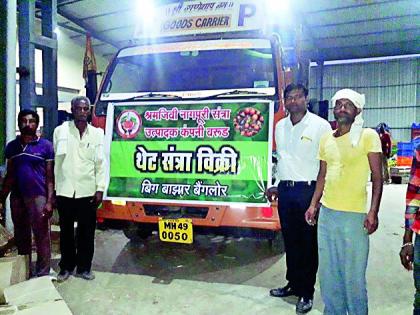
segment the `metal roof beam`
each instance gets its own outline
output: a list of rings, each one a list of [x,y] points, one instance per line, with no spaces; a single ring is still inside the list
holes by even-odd
[[[93,44],[92,45],[93,48],[104,46],[109,44],[105,43],[101,42],[103,43]]]
[[[76,28],[68,24],[70,23],[66,22],[66,23],[57,22],[57,25],[61,27],[62,28],[66,29],[79,34],[84,35],[86,34],[86,31]],[[41,18],[37,16],[37,18],[38,18],[40,19]]]
[[[359,37],[375,35],[379,35],[391,33],[397,33],[402,32],[400,33],[415,31],[420,30],[420,27],[412,27],[414,28],[409,28],[390,30],[378,31],[374,32],[356,33],[352,33],[344,35],[340,35],[324,37],[318,37],[317,39],[318,43],[319,41],[335,39],[340,38]],[[304,41],[309,41],[312,39],[308,39]]]
[[[59,14],[70,21],[88,32],[93,37],[103,42],[105,42],[117,48],[119,48],[118,44],[113,40],[106,36],[101,34],[98,32],[93,28],[73,15],[69,13],[65,12],[66,11],[59,7],[57,10]]]
[[[101,33],[102,33],[116,30],[129,28],[134,27],[135,27],[135,24],[131,24],[127,25],[111,28],[105,29],[98,32]]]
[[[101,55],[105,58],[109,58],[115,55],[115,53],[108,53]]]
[[[410,40],[408,41],[400,41],[376,44],[372,45],[356,45],[342,46],[337,49],[337,47],[326,48],[322,48],[315,50],[303,50],[303,54],[312,60],[341,60],[363,58],[382,57],[403,55],[418,54],[419,52],[417,47],[420,47],[420,40]]]
[[[136,26],[134,24],[130,24],[130,25],[121,26],[107,29],[102,30],[95,32],[98,34],[113,31],[123,29],[134,27]],[[75,39],[79,37],[81,35],[75,35],[70,37],[71,39]],[[118,44],[118,42],[115,42],[115,44]]]
[[[84,35],[86,34],[86,31],[76,28],[70,25],[69,26],[70,22],[68,21],[64,22],[57,22],[56,24],[61,27],[68,30],[75,32],[79,34]],[[37,2],[36,4],[35,17],[40,20],[42,19],[40,4]]]
[[[58,22],[57,25],[65,29],[67,29],[74,32],[82,35],[86,35],[86,31],[76,28],[67,24]]]
[[[384,0],[386,1],[378,2],[366,2],[353,5],[343,6],[344,7],[339,7],[310,11],[305,12],[305,13],[310,14],[316,14],[320,13],[337,11],[346,10],[363,7],[366,7],[376,5],[381,5],[389,3],[402,2],[408,0]]]
[[[91,19],[93,19],[106,16],[113,15],[115,14],[129,12],[133,10],[131,9],[123,9],[125,10],[120,10],[104,13],[91,16],[90,16],[80,19],[80,21],[85,21]]]
[[[72,4],[83,1],[84,0],[58,0],[57,8]]]
[[[411,14],[407,15],[403,15],[393,16],[378,18],[369,19],[357,20],[345,22],[336,23],[324,24],[311,24],[310,27],[313,28],[332,27],[345,25],[356,24],[364,23],[381,21],[394,20],[394,21],[397,19],[410,17],[415,18],[420,16],[420,14]]]

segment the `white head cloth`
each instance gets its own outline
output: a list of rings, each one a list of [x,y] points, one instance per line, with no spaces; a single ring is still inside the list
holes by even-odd
[[[349,89],[343,89],[336,92],[332,99],[332,104],[333,108],[336,104],[336,101],[340,99],[347,99],[351,101],[357,108],[363,110],[365,103],[365,94],[360,94],[353,90]],[[363,117],[361,111],[355,118],[355,120],[352,125],[349,134],[352,146],[356,146],[359,142],[362,131],[363,125]]]

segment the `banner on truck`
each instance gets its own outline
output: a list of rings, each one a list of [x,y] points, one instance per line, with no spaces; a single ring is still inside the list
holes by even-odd
[[[242,100],[236,101],[164,102],[142,102],[110,104],[108,108],[106,134],[106,154],[109,158],[108,183],[105,199],[149,202],[222,204],[243,203],[260,206],[268,204],[265,194],[267,186],[271,186],[271,162],[273,103],[269,101]]]

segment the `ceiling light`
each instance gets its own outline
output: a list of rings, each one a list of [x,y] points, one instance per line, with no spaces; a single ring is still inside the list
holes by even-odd
[[[143,25],[145,29],[150,29],[153,24],[156,13],[156,9],[154,4],[152,0],[138,0],[137,3],[136,8],[136,12],[137,14],[140,18]]]
[[[271,12],[275,14],[278,13],[286,11],[289,11],[290,6],[289,5],[289,1],[287,0],[266,0],[266,6],[268,10],[268,12]]]
[[[292,11],[290,5],[289,0],[265,0],[265,8],[268,17],[271,24],[284,25],[292,24],[293,20]]]

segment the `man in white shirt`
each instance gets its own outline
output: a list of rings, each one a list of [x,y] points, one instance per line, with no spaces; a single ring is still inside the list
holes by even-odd
[[[314,190],[320,163],[317,157],[320,138],[326,132],[331,130],[329,122],[307,110],[307,101],[308,92],[307,88],[300,84],[289,84],[284,91],[285,107],[289,115],[278,122],[275,128],[275,137],[277,149],[277,160],[276,185],[267,190],[268,199],[278,198],[278,209],[285,246],[287,271],[286,278],[288,282],[286,286],[270,290],[270,296],[283,297],[294,295],[300,297],[295,309],[299,313],[306,313],[311,310],[313,303],[314,288],[318,266],[317,237],[316,226],[308,225],[305,220],[305,213],[310,203]]]
[[[60,248],[61,252],[60,269],[58,280],[63,281],[69,278],[76,267],[76,276],[88,280],[94,280],[94,274],[90,271],[94,252],[94,240],[96,221],[96,210],[102,201],[103,193],[105,186],[105,160],[103,147],[104,133],[102,129],[96,128],[88,124],[88,118],[90,114],[90,100],[82,95],[71,100],[71,110],[74,117],[73,121],[66,122],[56,128],[53,135],[54,150],[57,157],[54,170],[55,176],[55,185],[60,223]],[[74,234],[74,221],[77,221],[76,240]]]

